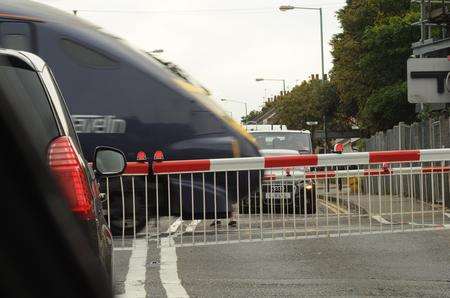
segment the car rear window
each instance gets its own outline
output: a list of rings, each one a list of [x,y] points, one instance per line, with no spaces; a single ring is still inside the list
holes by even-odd
[[[311,150],[311,146],[310,135],[305,133],[287,132],[281,132],[272,131],[270,132],[252,132],[252,134],[255,138],[258,145],[261,149],[282,149],[293,150],[305,153],[309,153]]]
[[[46,93],[36,72],[20,59],[12,56],[0,55],[0,102],[7,102],[15,111],[22,121],[21,125],[25,127],[28,131],[32,132],[32,143],[36,144],[36,148],[45,158],[47,151],[47,147],[52,140],[59,135],[58,127],[48,99]]]

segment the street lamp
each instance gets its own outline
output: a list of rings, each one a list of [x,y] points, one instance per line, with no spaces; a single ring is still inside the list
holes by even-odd
[[[153,53],[151,54],[158,53],[162,53],[165,51],[162,49],[156,49],[151,51],[147,52],[149,53]]]
[[[325,82],[325,78],[324,57],[324,48],[323,27],[323,15],[322,8],[312,7],[302,7],[287,5],[283,5],[279,7],[280,11],[285,11],[297,9],[302,10],[310,10],[319,11],[320,21],[320,29],[321,51],[321,64],[322,78],[322,82]],[[325,141],[324,144],[324,148],[325,154],[327,151],[327,134],[326,119],[326,115],[323,116],[324,126],[324,137]]]
[[[319,11],[320,20],[321,50],[321,60],[322,76],[322,80],[323,82],[325,78],[324,59],[324,48],[323,27],[323,17],[322,8],[310,7],[302,7],[287,5],[283,5],[279,7],[280,11],[285,11],[297,9],[302,10],[312,10]]]
[[[256,78],[255,80],[256,82],[267,81],[278,81],[283,82],[283,90],[286,94],[286,88],[285,79],[272,79],[260,78]]]
[[[243,104],[245,107],[245,113],[247,119],[248,115],[247,102],[235,100],[227,99],[222,98],[221,101],[224,102],[231,102]]]

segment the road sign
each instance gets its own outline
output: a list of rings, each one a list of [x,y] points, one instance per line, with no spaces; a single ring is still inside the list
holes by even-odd
[[[408,73],[408,101],[411,103],[446,103],[450,102],[450,61],[446,58],[410,58],[407,63]]]
[[[327,134],[327,138],[331,139],[342,138],[359,138],[363,135],[362,134],[360,130],[353,130],[349,131],[337,132],[332,131],[328,131]],[[314,134],[314,139],[324,139],[325,135],[323,130],[316,130]]]

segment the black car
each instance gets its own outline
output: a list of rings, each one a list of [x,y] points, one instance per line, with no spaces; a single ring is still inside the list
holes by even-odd
[[[62,96],[55,81],[50,69],[43,60],[31,53],[0,49],[0,87],[2,106],[8,105],[23,121],[22,125],[31,132],[32,152],[37,152],[37,158],[46,160],[58,186],[64,194],[68,204],[88,239],[92,248],[101,261],[103,269],[112,277],[112,237],[102,213],[100,192],[93,170],[84,159],[79,142]],[[96,151],[96,158],[97,172],[109,175],[120,174],[124,169],[126,164],[123,154],[111,148],[99,147]]]
[[[106,298],[113,297],[110,283],[100,260],[91,248],[74,215],[70,210],[66,199],[59,191],[49,168],[46,156],[42,156],[41,139],[36,136],[36,129],[30,123],[39,124],[39,120],[30,122],[30,118],[39,117],[39,111],[33,108],[27,114],[18,109],[14,99],[4,89],[0,87],[0,134],[2,138],[0,149],[0,186],[2,190],[2,221],[6,223],[2,229],[2,244],[0,250],[0,262],[1,266],[0,297],[89,297]],[[22,64],[21,59],[8,59],[2,54],[3,68],[8,60]]]

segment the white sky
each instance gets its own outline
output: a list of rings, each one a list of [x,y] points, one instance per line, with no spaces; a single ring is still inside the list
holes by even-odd
[[[329,42],[333,35],[341,30],[335,15],[336,11],[345,5],[345,0],[244,0],[117,0],[37,0],[64,10],[80,10],[79,16],[99,25],[109,31],[126,39],[131,43],[145,50],[164,49],[164,53],[158,54],[161,58],[174,62],[210,90],[217,101],[224,98],[248,102],[249,110],[259,109],[266,97],[278,94],[282,89],[282,82],[255,82],[256,77],[286,79],[287,89],[291,89],[297,82],[306,79],[313,73],[321,73],[319,17],[318,11],[293,10],[281,13],[277,8],[281,5],[287,5],[324,7],[324,25],[326,73],[331,67],[331,59]],[[244,114],[244,106],[238,103],[220,102],[237,120]]]

